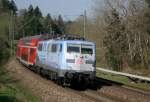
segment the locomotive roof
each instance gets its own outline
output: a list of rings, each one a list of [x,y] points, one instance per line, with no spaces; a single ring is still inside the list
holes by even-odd
[[[61,41],[65,42],[63,41],[67,42],[78,43],[84,42],[85,43],[96,43],[92,41],[90,41],[88,40],[83,37],[79,36],[81,35],[73,34],[64,34],[62,35],[57,35],[57,37],[55,36],[52,38],[43,40],[43,42],[46,41],[46,42],[49,41],[58,41],[63,42]]]
[[[80,36],[81,35],[73,34],[65,34],[59,37],[57,37],[57,39],[70,40],[85,40],[85,38]]]
[[[50,40],[45,40],[41,41],[41,43],[48,42],[62,43],[68,43],[79,44],[83,43],[81,44],[90,44],[95,45],[95,42],[87,40],[65,40],[59,39],[61,40],[52,39],[48,39]]]

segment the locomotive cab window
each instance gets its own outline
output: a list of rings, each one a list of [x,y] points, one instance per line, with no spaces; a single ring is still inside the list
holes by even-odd
[[[84,54],[93,54],[92,48],[81,48],[81,53]]]
[[[93,51],[92,46],[88,45],[82,45],[81,48],[81,53],[84,54],[93,54]]]
[[[67,52],[70,53],[80,53],[80,45],[74,44],[68,44],[67,48]]]

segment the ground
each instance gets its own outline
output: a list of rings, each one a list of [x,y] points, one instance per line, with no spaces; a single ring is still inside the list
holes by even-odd
[[[25,87],[30,88],[34,95],[35,95],[39,97],[40,97],[42,102],[89,102],[89,101],[74,93],[66,90],[63,87],[59,86],[53,82],[44,78],[43,78],[40,76],[29,70],[22,65],[18,62],[15,60],[11,61],[10,62],[7,66],[7,68],[10,72],[11,70],[11,75],[16,79],[20,81],[21,84]]]
[[[93,100],[89,100],[90,96],[93,97],[99,98],[103,102],[113,102],[149,102],[150,98],[150,92],[136,91],[124,88],[121,86],[111,85],[107,85],[101,82],[98,85],[97,90],[94,90],[88,89],[84,91],[76,91],[78,92],[73,91],[73,89],[68,90],[68,88],[65,88],[54,83],[54,82],[42,77],[39,75],[30,70],[26,67],[24,66],[20,63],[14,58],[10,60],[6,66],[7,70],[8,70],[9,74],[13,80],[13,84],[9,84],[6,86],[11,88],[11,90],[8,90],[5,91],[7,95],[7,92],[13,94],[9,96],[14,96],[6,99],[9,99],[11,100],[6,100],[4,102],[14,102],[18,101],[25,102],[93,102]],[[6,88],[0,85],[0,89],[3,90]],[[5,93],[3,93],[3,96],[5,96]],[[2,99],[0,96],[0,100],[2,100]],[[8,91],[12,91],[11,93]],[[6,97],[2,97],[5,98],[5,99],[7,98]],[[14,91],[13,92],[12,90],[16,90]]]

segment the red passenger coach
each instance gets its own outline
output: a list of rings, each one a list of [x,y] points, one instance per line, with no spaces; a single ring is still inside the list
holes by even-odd
[[[47,36],[48,35],[43,34],[45,35],[39,35],[35,36],[27,37],[20,39],[18,44],[17,47],[17,58],[24,64],[28,66],[33,66],[35,64],[37,51],[38,42],[41,40],[45,39]]]

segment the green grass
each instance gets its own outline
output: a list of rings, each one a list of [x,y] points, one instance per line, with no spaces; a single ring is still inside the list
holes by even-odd
[[[37,97],[33,95],[31,91],[29,89],[22,86],[17,82],[15,83],[7,84],[3,84],[3,87],[4,88],[0,89],[0,102],[21,102],[19,101],[26,102],[40,102],[40,98]]]
[[[0,78],[0,102],[21,102],[19,101],[24,102],[40,102],[41,99],[38,97],[33,95],[33,94],[30,89],[29,90],[26,86],[22,85],[22,83],[18,80],[13,80],[11,76],[10,78],[10,75],[5,71],[4,70],[6,69],[2,68],[1,66],[0,71],[0,75],[1,73]],[[1,70],[3,69],[3,71]]]
[[[24,98],[28,101],[26,102],[40,102],[40,98],[33,95],[32,91],[24,86],[20,85],[21,84],[17,84],[15,85],[18,90],[17,91],[19,94],[18,93],[19,98],[21,95],[25,97]],[[19,93],[23,93],[21,94]]]
[[[139,89],[150,91],[150,83],[135,82],[134,82],[128,78],[124,76],[121,76],[108,73],[99,71],[97,71],[97,77],[99,77],[110,80],[121,83],[124,85],[132,87]]]
[[[0,90],[0,101],[3,102],[17,102],[17,100],[15,96],[16,93],[15,90],[10,88],[6,87],[3,86],[4,89],[2,90]]]

